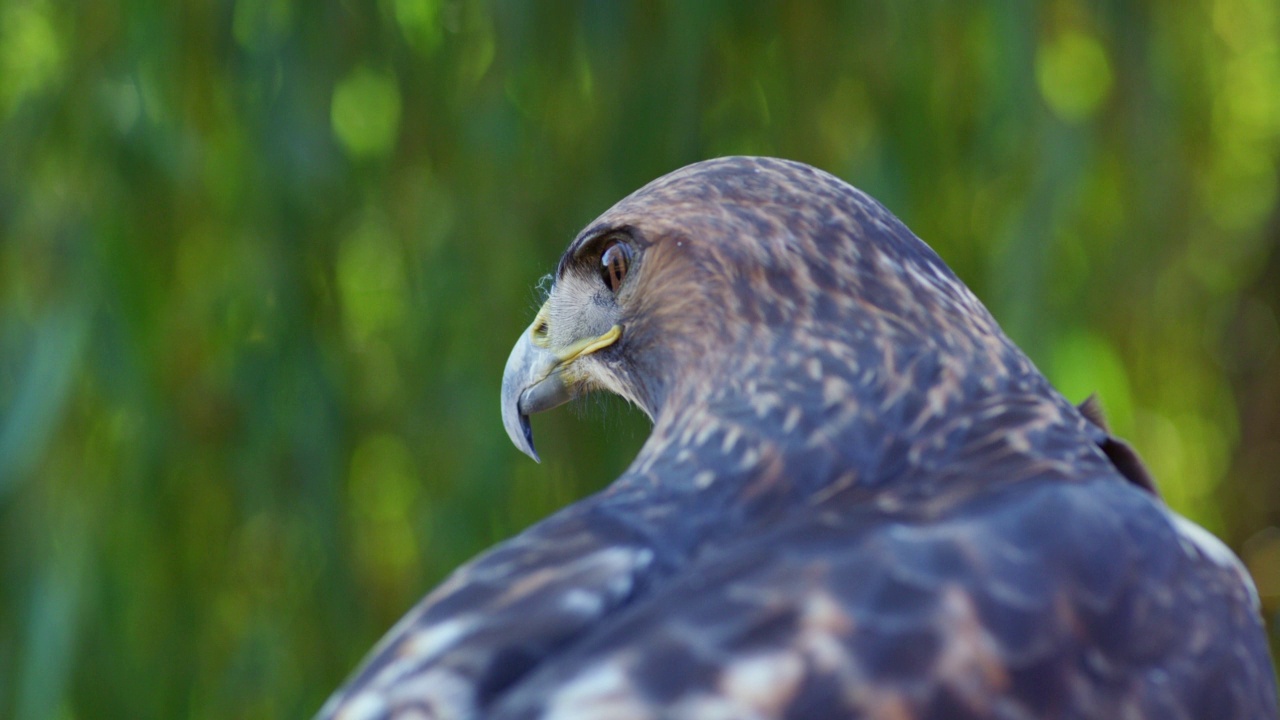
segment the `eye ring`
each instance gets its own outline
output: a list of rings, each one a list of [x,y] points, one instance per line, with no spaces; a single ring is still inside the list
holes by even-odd
[[[620,240],[615,240],[606,246],[601,255],[601,265],[600,269],[602,280],[612,293],[616,294],[619,290],[628,273],[633,256],[633,251],[628,244]]]

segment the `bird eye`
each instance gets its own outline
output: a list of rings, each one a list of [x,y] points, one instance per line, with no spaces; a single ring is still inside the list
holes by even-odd
[[[605,283],[614,294],[618,291],[627,274],[632,257],[632,250],[625,242],[615,241],[606,248],[601,256],[601,274]]]

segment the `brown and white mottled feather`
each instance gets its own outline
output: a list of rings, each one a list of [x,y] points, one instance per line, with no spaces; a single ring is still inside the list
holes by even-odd
[[[1059,395],[938,257],[877,202],[834,177],[799,163],[761,158],[726,158],[693,165],[652,182],[594,221],[564,253],[551,299],[563,316],[590,305],[616,313],[622,339],[590,359],[591,382],[635,401],[654,419],[653,434],[629,469],[605,491],[567,508],[460,569],[398,624],[320,714],[332,718],[894,718],[1276,718],[1276,685],[1249,579],[1226,547],[1164,506],[1135,453],[1110,435],[1095,408],[1077,409]],[[590,284],[598,239],[620,234],[636,247],[635,267],[615,299]]]

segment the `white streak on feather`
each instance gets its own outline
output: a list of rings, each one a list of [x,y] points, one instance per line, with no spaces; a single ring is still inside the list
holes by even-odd
[[[575,614],[590,616],[599,616],[602,612],[604,605],[603,599],[598,594],[579,588],[572,588],[561,597],[561,604],[564,609]]]
[[[722,453],[727,454],[732,450],[741,436],[741,429],[737,425],[728,430],[722,443],[721,449]]]
[[[784,433],[791,433],[797,426],[802,416],[800,408],[792,406],[788,411],[782,427]]]
[[[335,716],[335,720],[371,720],[378,717],[387,710],[387,704],[382,696],[371,692],[364,692],[346,700]],[[328,706],[341,698],[334,696],[321,711],[321,716],[329,714],[333,710]]]
[[[719,424],[713,420],[709,420],[699,429],[694,439],[696,445],[700,446],[704,445],[712,434],[719,430]]]
[[[1260,609],[1260,598],[1251,576],[1241,561],[1219,538],[1193,522],[1173,511],[1166,509],[1166,513],[1178,534],[1185,551],[1194,558],[1197,552],[1217,565],[1237,574],[1248,593],[1255,612]]]
[[[822,363],[818,358],[814,357],[807,359],[806,368],[808,375],[812,380],[817,381],[821,379],[822,375]]]
[[[837,376],[832,376],[824,379],[822,388],[824,405],[827,407],[832,407],[843,402],[849,396],[851,388],[843,379]]]
[[[475,620],[469,616],[464,615],[416,631],[411,634],[396,653],[402,657],[409,657],[418,663],[434,659],[452,646],[475,626]]]
[[[551,698],[547,710],[543,716],[547,720],[586,720],[606,717],[615,720],[647,720],[653,716],[650,707],[639,698],[626,673],[616,660],[596,666],[561,686]]]
[[[779,715],[795,696],[804,674],[804,663],[796,653],[784,651],[750,656],[733,661],[721,674],[719,688],[727,696],[738,704],[767,716]]]
[[[397,718],[403,717],[407,706],[426,706],[430,710],[425,716],[431,718],[454,718],[461,720],[475,717],[475,684],[469,679],[453,671],[442,669],[436,669],[411,678],[388,689],[387,701]]]

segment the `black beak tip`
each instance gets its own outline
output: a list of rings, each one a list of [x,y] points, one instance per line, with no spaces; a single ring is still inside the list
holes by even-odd
[[[540,458],[534,446],[531,424],[528,415],[520,414],[520,423],[524,438],[527,444],[528,454],[535,462],[540,463]]]

